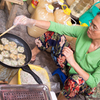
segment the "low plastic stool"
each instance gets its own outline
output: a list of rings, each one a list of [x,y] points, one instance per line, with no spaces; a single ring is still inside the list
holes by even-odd
[[[63,84],[64,84],[64,83],[67,78],[67,76],[62,72],[60,68],[56,69],[52,74],[53,75],[58,74]]]

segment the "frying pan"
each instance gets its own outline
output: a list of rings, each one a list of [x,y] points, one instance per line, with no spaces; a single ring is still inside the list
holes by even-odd
[[[6,38],[10,41],[14,41],[17,45],[17,46],[21,46],[24,47],[24,53],[26,57],[25,60],[25,64],[22,66],[11,66],[4,63],[0,61],[0,64],[4,66],[4,67],[13,68],[22,68],[22,70],[27,72],[30,73],[37,82],[37,83],[42,84],[43,84],[40,78],[32,71],[28,65],[29,61],[30,62],[32,55],[31,51],[28,45],[24,40],[17,36],[9,33],[6,34],[1,37],[0,38],[0,44],[3,44],[1,42],[1,38]],[[0,34],[1,34],[1,33],[0,32]]]

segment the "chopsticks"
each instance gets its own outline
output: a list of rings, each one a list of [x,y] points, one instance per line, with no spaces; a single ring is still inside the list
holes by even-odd
[[[16,25],[14,25],[8,29],[0,35],[0,38],[2,36],[12,29],[16,27]]]
[[[7,33],[9,31],[17,26],[18,25],[14,25],[8,29],[0,35],[0,37]],[[22,21],[26,20],[26,18],[25,16],[22,20]]]

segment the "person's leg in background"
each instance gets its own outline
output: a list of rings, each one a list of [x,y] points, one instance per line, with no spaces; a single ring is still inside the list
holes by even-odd
[[[36,45],[34,48],[34,49],[31,50],[32,54],[32,56],[31,61],[35,61],[36,56],[40,51]]]
[[[35,40],[36,46],[31,50],[32,52],[32,56],[31,61],[34,61],[36,56],[39,52],[47,49],[48,47],[49,49],[50,44],[48,44],[48,40],[50,40],[52,36],[54,33],[55,32],[49,32],[49,31],[43,34],[43,35],[36,39]]]
[[[68,100],[65,96],[60,93],[57,99],[58,100]]]
[[[58,97],[58,100],[68,100],[72,98],[76,97],[76,95],[81,94],[85,95],[89,95],[93,94],[93,93],[95,90],[95,88],[90,88],[85,82],[85,81],[81,76],[77,75],[70,75],[65,82],[64,86]]]
[[[49,48],[51,46],[52,46],[51,55],[53,59],[60,68],[63,69],[63,70],[67,75],[70,68],[67,66],[67,62],[64,55],[62,55],[62,53],[63,47],[68,46],[66,47],[70,47],[70,46],[66,39],[64,35],[60,35],[56,33],[52,32],[48,32],[50,31],[47,32],[43,35],[37,39],[36,38],[35,42],[37,46],[38,47],[36,47],[32,50],[33,54],[32,52],[32,56],[36,55],[34,56],[38,55],[36,54],[40,52],[40,50],[45,50]],[[88,87],[83,78],[78,75],[71,75],[73,76],[69,76],[66,80],[63,88],[61,92],[58,97],[58,100],[66,100],[72,98],[73,98],[80,93],[90,94],[94,92],[90,92],[95,89],[90,89],[92,88]],[[35,51],[37,52],[34,53],[34,51]]]
[[[32,51],[32,59],[30,60],[34,61],[36,56],[40,51],[41,50],[45,50],[49,48],[51,46],[52,46],[51,55],[51,56],[56,63],[57,65],[58,66],[63,69],[65,66],[66,64],[67,66],[67,62],[65,57],[62,53],[63,47],[65,46],[70,47],[69,43],[67,41],[65,36],[64,35],[60,35],[60,34],[49,31],[48,31],[41,36],[35,40],[36,45],[37,45]]]

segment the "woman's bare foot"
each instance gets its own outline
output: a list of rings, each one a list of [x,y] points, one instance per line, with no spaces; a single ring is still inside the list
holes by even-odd
[[[65,98],[65,96],[60,93],[58,96],[58,100],[67,100],[69,99]]]
[[[36,45],[31,51],[32,52],[32,56],[31,61],[35,61],[36,56],[40,51]]]
[[[37,56],[32,56],[31,61],[35,61],[36,57]]]

